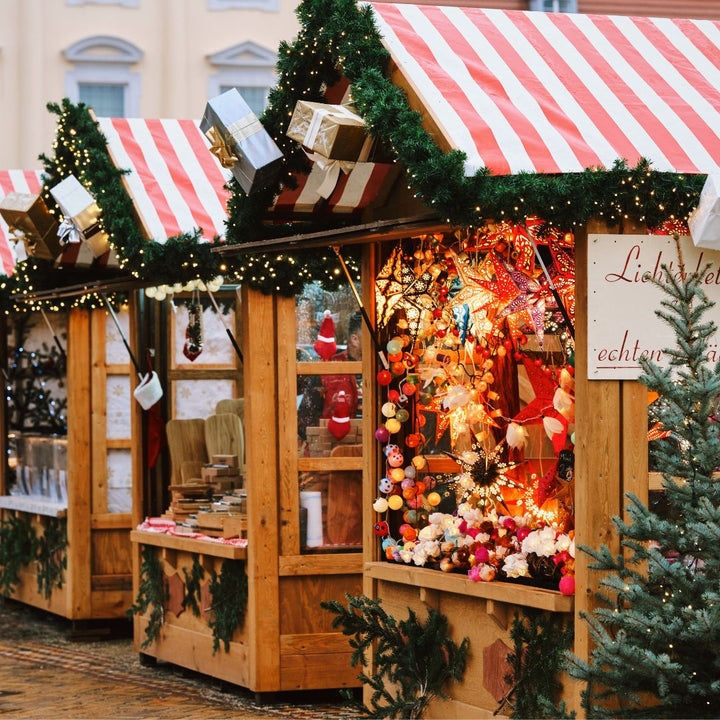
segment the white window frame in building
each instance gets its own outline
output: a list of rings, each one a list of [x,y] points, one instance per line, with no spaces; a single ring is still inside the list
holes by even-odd
[[[271,12],[275,12],[279,11],[279,0],[207,0],[207,6],[209,10],[253,9]]]
[[[207,56],[208,61],[217,71],[208,77],[208,97],[214,97],[221,93],[223,87],[256,87],[265,89],[267,103],[267,93],[276,83],[275,67],[277,62],[277,57],[276,53],[252,41],[247,41]]]
[[[130,70],[131,66],[141,61],[144,53],[133,44],[120,38],[109,36],[92,36],[76,42],[64,51],[65,58],[74,65],[73,69],[66,71],[65,78],[65,95],[74,103],[79,102],[79,89],[81,84],[97,84],[120,85],[124,87],[124,117],[138,117],[140,113],[141,79],[139,74]]]
[[[529,9],[532,11],[557,12],[574,13],[578,12],[577,0],[552,0],[553,7],[549,10],[545,8],[545,0],[529,0]],[[566,6],[563,10],[561,7],[562,3]]]

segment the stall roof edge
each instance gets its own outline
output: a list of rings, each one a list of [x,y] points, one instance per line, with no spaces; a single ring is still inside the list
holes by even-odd
[[[282,252],[295,250],[393,240],[403,237],[420,234],[426,234],[447,229],[448,223],[440,220],[438,215],[432,215],[376,221],[363,224],[284,237],[237,244],[213,248],[211,252],[223,255],[236,255],[265,250],[275,252]]]

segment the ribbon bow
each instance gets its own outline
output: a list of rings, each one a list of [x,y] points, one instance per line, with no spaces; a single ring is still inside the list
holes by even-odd
[[[307,157],[325,174],[322,183],[318,189],[318,193],[321,197],[326,199],[330,197],[337,184],[339,177],[341,171],[347,174],[351,172],[356,163],[353,161],[344,161],[328,158],[322,155],[305,150]]]
[[[35,253],[37,240],[31,236],[27,235],[23,230],[10,224],[7,229],[15,242],[13,249],[16,258],[16,262],[21,262],[25,260],[30,256],[34,256]]]
[[[65,246],[75,243],[80,243],[83,238],[83,236],[80,230],[72,219],[68,218],[64,218],[58,229],[57,234],[60,240],[60,245]]]
[[[210,152],[216,156],[222,167],[228,169],[232,168],[235,163],[238,162],[238,158],[234,155],[231,148],[225,140],[220,132],[215,127],[211,127],[205,134],[208,139],[211,143]]]

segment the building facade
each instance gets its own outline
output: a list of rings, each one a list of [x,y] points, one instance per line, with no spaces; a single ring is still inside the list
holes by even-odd
[[[59,102],[65,97],[90,104],[99,116],[165,118],[200,118],[208,98],[230,87],[238,87],[256,112],[262,110],[269,88],[274,84],[276,56],[280,41],[297,35],[296,0],[0,0],[0,169],[42,169],[37,155],[50,152],[57,118],[46,111],[47,102]]]
[[[277,51],[281,40],[292,40],[297,33],[296,0],[0,0],[0,169],[40,170],[39,153],[50,152],[56,118],[46,111],[46,102],[58,102],[64,97],[92,105],[98,116],[164,118],[200,118],[207,99],[230,87],[238,87],[257,114],[262,110],[270,87],[274,84]],[[717,19],[720,15],[720,0],[561,0],[415,0],[424,4],[481,5],[491,8]]]

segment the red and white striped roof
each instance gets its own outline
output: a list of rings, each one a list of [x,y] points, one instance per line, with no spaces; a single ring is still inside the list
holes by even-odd
[[[42,188],[41,171],[6,170],[0,172],[0,200],[12,192],[31,194],[39,194]],[[0,273],[6,275],[12,274],[15,263],[15,257],[9,243],[10,237],[7,224],[0,214]]]
[[[720,171],[720,21],[531,12],[373,2],[372,7],[385,44],[404,77],[404,84],[415,92],[424,112],[429,113],[440,129],[448,146],[466,152],[466,175],[486,167],[495,174],[579,172],[588,167],[610,167],[618,157],[633,165],[644,156],[656,170],[686,173],[707,173]]]
[[[107,140],[111,157],[117,168],[131,170],[123,179],[148,237],[162,244],[169,237],[200,228],[204,239],[211,240],[215,236],[224,236],[229,192],[223,188],[231,175],[209,151],[209,143],[200,129],[198,122],[191,120],[157,119],[98,118],[98,123]]]

